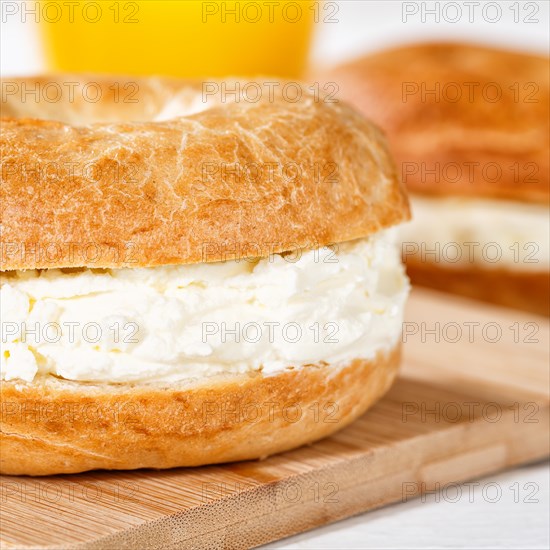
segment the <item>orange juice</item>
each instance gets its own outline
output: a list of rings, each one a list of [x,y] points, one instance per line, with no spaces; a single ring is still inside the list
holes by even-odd
[[[55,71],[106,73],[132,75],[168,75],[186,77],[269,74],[288,78],[300,76],[304,70],[317,6],[315,0],[242,1],[156,0],[118,1],[114,0],[86,1],[42,0],[40,18],[48,69]]]

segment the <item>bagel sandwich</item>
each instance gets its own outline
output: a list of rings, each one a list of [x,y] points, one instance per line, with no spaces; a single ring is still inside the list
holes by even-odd
[[[338,84],[338,97],[348,101],[385,131],[402,179],[411,194],[413,221],[402,228],[403,254],[411,282],[547,316],[550,312],[549,109],[549,59],[545,56],[459,43],[428,43],[402,46],[365,56],[327,71],[316,77]]]
[[[253,102],[242,96],[206,101],[201,83],[155,78],[134,80],[138,102],[116,102],[115,90],[124,90],[129,80],[93,76],[102,98],[93,103],[80,96],[55,102],[25,101],[12,93],[3,101],[1,131],[2,183],[0,187],[2,347],[1,360],[1,473],[19,475],[52,475],[103,469],[172,468],[260,458],[318,440],[349,424],[385,393],[398,370],[403,310],[409,288],[396,241],[395,226],[409,218],[408,202],[380,130],[343,103],[324,102],[301,87],[299,101],[275,94]],[[84,85],[88,77],[68,75],[10,80],[12,85],[76,82]]]

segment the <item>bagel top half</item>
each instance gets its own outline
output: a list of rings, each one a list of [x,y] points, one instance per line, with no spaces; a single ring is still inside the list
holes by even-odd
[[[364,237],[409,218],[408,203],[380,131],[344,103],[324,101],[303,87],[289,99],[279,92],[264,95],[253,102],[240,95],[207,97],[201,84],[165,79],[114,79],[69,75],[51,78],[13,79],[2,82],[1,165],[0,208],[2,253],[0,270],[85,267],[101,268],[140,267],[220,261],[230,256],[261,257],[290,250],[312,248]],[[34,87],[53,97],[58,88],[64,92],[52,100],[23,93]],[[87,100],[81,90],[93,80],[94,101]],[[78,91],[70,96],[68,82]]]
[[[549,119],[550,89],[549,59],[545,56],[462,43],[421,43],[397,47],[367,55],[314,75],[317,80],[334,82],[338,87],[338,97],[342,98],[370,117],[385,131],[404,183],[410,191],[428,196],[455,196],[469,198],[507,200],[548,205],[550,199],[549,156],[550,123]]]

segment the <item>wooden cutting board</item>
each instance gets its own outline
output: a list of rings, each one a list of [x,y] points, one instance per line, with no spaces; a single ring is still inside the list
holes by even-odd
[[[309,446],[264,460],[204,468],[120,473],[99,472],[37,479],[3,476],[0,480],[1,515],[0,522],[2,548],[171,549],[222,548],[227,549],[252,547],[394,502],[408,499],[429,491],[549,455],[549,320],[416,288],[411,298],[404,328],[405,356],[402,374],[388,395],[363,417],[337,435]]]

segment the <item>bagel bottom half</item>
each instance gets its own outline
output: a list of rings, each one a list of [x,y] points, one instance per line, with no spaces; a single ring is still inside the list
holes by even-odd
[[[235,375],[177,386],[131,385],[98,385],[62,380],[52,376],[37,378],[31,383],[3,382],[1,386],[2,415],[1,422],[1,473],[16,475],[44,475],[79,472],[94,469],[172,468],[260,458],[291,449],[324,437],[352,422],[387,391],[396,375],[400,357],[400,346],[396,345],[392,350],[380,353],[372,360],[357,359],[341,366],[312,365],[274,375]]]
[[[449,292],[470,298],[549,317],[550,313],[550,272],[515,272],[503,269],[486,269],[470,266],[463,268],[446,268],[436,263],[407,260],[407,273],[413,285],[426,286],[440,291]]]

